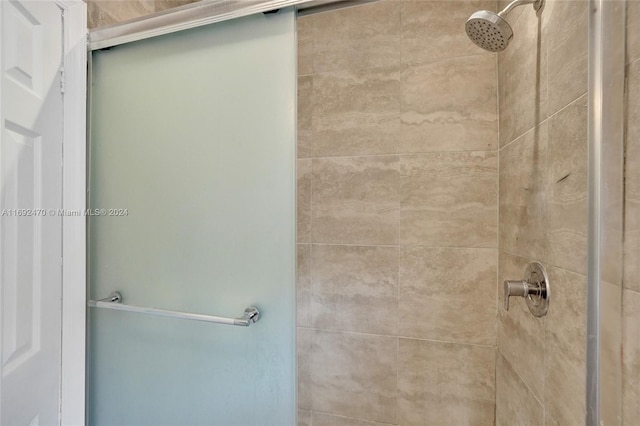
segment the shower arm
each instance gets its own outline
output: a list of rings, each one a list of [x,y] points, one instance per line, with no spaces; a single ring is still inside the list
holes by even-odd
[[[499,16],[503,18],[512,11],[516,7],[528,4],[533,4],[534,9],[537,11],[542,7],[543,0],[514,0],[506,6],[503,10],[498,13]]]

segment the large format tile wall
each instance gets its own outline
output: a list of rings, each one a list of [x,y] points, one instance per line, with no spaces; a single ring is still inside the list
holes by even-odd
[[[623,421],[625,426],[637,425],[640,420],[640,2],[633,0],[627,0],[627,59],[626,63],[627,85],[627,94],[625,188],[625,248],[623,304]]]
[[[531,6],[519,8],[509,18],[515,35],[508,48],[498,55],[500,138],[499,167],[499,282],[508,279],[523,279],[525,266],[533,260],[545,264],[553,289],[552,303],[547,316],[538,318],[530,314],[523,298],[512,298],[509,312],[502,309],[503,293],[499,291],[496,414],[496,424],[501,426],[524,425],[580,425],[585,423],[587,222],[587,103],[588,1],[547,0],[539,16]]]
[[[383,1],[298,18],[299,65],[298,96],[298,397],[299,425],[493,425],[495,404],[498,159],[497,80],[496,56],[474,46],[465,36],[464,23],[473,10],[497,8],[494,1]]]

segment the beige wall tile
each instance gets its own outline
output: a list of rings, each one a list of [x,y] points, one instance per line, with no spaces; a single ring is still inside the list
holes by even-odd
[[[499,246],[501,250],[506,250],[529,258],[538,259],[544,258],[547,239],[547,167],[548,163],[547,154],[547,124],[543,123],[523,135],[500,151],[499,204]]]
[[[435,246],[480,247],[496,247],[497,240],[497,153],[484,151],[476,152],[438,153],[406,156],[401,156],[401,211],[400,238],[401,244]]]
[[[357,157],[322,159],[313,159],[313,168],[312,237],[314,243],[377,245],[392,245],[398,243],[398,228],[399,212],[398,189],[399,179],[398,158],[394,156],[383,156],[379,157]]]
[[[640,2],[633,0],[625,1],[627,6],[626,17],[626,23],[627,27],[626,36],[626,47],[627,63],[630,63],[640,58]]]
[[[369,426],[388,425],[388,423],[382,423],[350,418],[348,417],[336,416],[325,413],[313,412],[313,425],[316,426]]]
[[[147,2],[154,3],[154,8],[155,12],[158,12],[173,8],[179,7],[199,0],[147,0]]]
[[[297,168],[296,172],[297,178],[297,184],[296,189],[297,193],[296,216],[297,223],[296,230],[296,234],[297,242],[302,243],[309,243],[311,240],[311,206],[312,160],[308,159],[299,159],[297,162]]]
[[[630,426],[640,419],[640,293],[632,290],[625,289],[623,295],[623,425]]]
[[[313,90],[313,76],[303,76],[298,78],[297,95],[297,157],[302,158],[311,157],[313,153],[312,136],[313,129],[312,128],[313,100],[312,96]]]
[[[394,423],[396,419],[397,338],[336,332],[315,331],[311,355],[312,405],[313,410],[349,417],[380,422]]]
[[[354,7],[346,8],[319,14],[313,17],[313,40],[314,44],[313,57],[314,73],[338,70],[368,68],[395,65],[400,62],[400,4],[395,2],[375,2]]]
[[[178,6],[185,4],[182,0],[138,0],[142,5],[146,9],[156,11]],[[121,1],[117,0],[115,1]],[[126,0],[129,1],[131,0]]]
[[[545,11],[539,19],[531,6],[521,7],[520,15],[514,28],[514,37],[507,49],[498,54],[498,90],[500,123],[499,127],[500,145],[503,146],[512,141],[542,121],[547,115],[547,71],[546,54],[542,40],[541,29],[542,25],[540,19],[546,19]]]
[[[387,154],[396,153],[400,126],[400,71],[397,67],[384,68],[349,70],[313,75],[313,156],[320,157],[352,155]]]
[[[402,63],[432,62],[440,59],[474,55],[483,55],[492,57],[495,63],[495,55],[484,51],[471,42],[464,30],[464,24],[471,14],[478,10],[495,10],[496,2],[488,0],[479,0],[475,1],[401,1],[402,46]]]
[[[583,96],[549,119],[548,166],[548,256],[547,263],[586,275],[587,230],[587,98]]]
[[[437,248],[413,247],[402,249],[400,261],[399,330],[401,336],[454,342],[495,345],[497,254],[495,249]]]
[[[509,311],[504,311],[504,297],[502,284],[504,280],[522,280],[529,260],[501,251],[499,251],[499,276],[498,335],[498,350],[505,358],[535,396],[542,402],[544,395],[545,321],[547,317],[536,317],[531,314],[523,297],[511,297]]]
[[[298,45],[297,49],[298,75],[307,75],[313,73],[313,21],[314,17],[310,16],[308,17],[298,17],[296,20],[296,32]]]
[[[311,244],[297,244],[297,295],[296,299],[297,321],[298,326],[311,327]]]
[[[586,381],[586,327],[587,301],[586,276],[577,274],[553,267],[548,267],[547,271],[552,289],[552,299],[548,314],[545,320],[545,426],[555,425],[559,426],[585,423],[586,408],[585,403]]]
[[[182,6],[199,0],[86,0],[88,12],[88,28],[91,29],[129,20],[169,9]]]
[[[600,295],[599,299],[600,309],[600,389],[600,412],[602,425],[619,424],[621,397],[621,387],[620,376],[623,353],[621,351],[622,333],[623,329],[621,316],[623,311],[622,300],[622,287],[618,284],[609,283],[603,280],[600,285]]]
[[[87,25],[88,29],[93,29],[115,23],[116,19],[107,14],[101,7],[100,3],[98,3],[94,0],[87,0]]]
[[[491,55],[476,55],[472,56],[448,59],[432,63],[406,66],[402,74],[402,113],[401,152],[418,152],[480,150],[492,150],[497,147],[498,127],[495,69],[496,65],[495,57]],[[460,32],[464,34],[464,28],[460,27]]]
[[[398,423],[404,425],[490,425],[494,424],[495,362],[495,348],[490,347],[427,341],[401,338],[398,353]]]
[[[377,334],[397,334],[398,282],[398,247],[376,247],[313,245],[312,250],[312,323],[314,328],[349,331]]]
[[[95,28],[115,23],[129,20],[153,13],[155,11],[155,7],[153,3],[139,0],[121,0],[117,1],[109,0],[90,0],[87,2],[88,8],[88,28]]]
[[[311,356],[313,348],[313,335],[314,331],[310,329],[301,327],[297,327],[297,404],[299,409],[311,409],[312,405],[312,390],[311,367]]]
[[[624,287],[640,291],[640,61],[636,61],[628,67],[627,76],[628,80],[627,111],[627,126],[625,163],[625,217],[624,240]],[[628,5],[630,11],[634,9],[635,13],[640,14],[640,2],[630,1]],[[640,26],[640,17],[638,17],[638,26]]]
[[[308,410],[302,410],[298,409],[297,414],[297,425],[300,426],[312,426],[312,412]]]
[[[587,92],[587,81],[588,25],[588,12],[589,2],[585,0],[548,0],[543,12],[546,19],[543,19],[543,27],[544,41],[547,45],[548,65],[548,114],[550,115],[557,111]]]
[[[498,352],[497,358],[496,373],[496,426],[539,426],[544,425],[544,411],[542,405],[516,373],[509,362]]]
[[[601,279],[619,286],[623,285],[624,239],[624,216],[625,204],[624,193],[625,167],[623,166],[624,144],[619,145],[615,150],[613,144],[607,146],[602,157],[601,168],[603,173],[601,178],[605,189],[601,209],[607,213],[601,217],[601,231],[603,238],[600,250],[601,255],[600,264]],[[620,124],[623,125],[621,116]]]

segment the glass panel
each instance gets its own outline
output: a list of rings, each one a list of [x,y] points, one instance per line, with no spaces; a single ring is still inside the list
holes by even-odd
[[[90,311],[90,423],[96,425],[199,425],[293,425],[295,421],[294,301],[295,93],[295,23],[293,10],[281,10],[278,14],[257,15],[93,52],[92,62],[90,208],[106,210],[106,216],[91,216],[89,229],[90,297],[97,300],[119,290],[125,304],[239,318],[247,306],[256,305],[263,312],[260,322],[249,327],[238,327],[94,308]]]

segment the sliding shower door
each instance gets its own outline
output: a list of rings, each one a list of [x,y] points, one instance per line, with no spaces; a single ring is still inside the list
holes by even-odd
[[[89,385],[89,423],[95,425],[291,425],[295,424],[295,250],[295,22],[293,10],[282,10],[278,13],[260,14],[118,46],[92,53],[89,243],[90,299],[104,299],[117,290],[121,295],[120,304],[232,318],[241,317],[246,307],[255,306],[261,311],[260,321],[247,327],[213,323],[131,311],[104,309],[112,301],[90,308]]]

